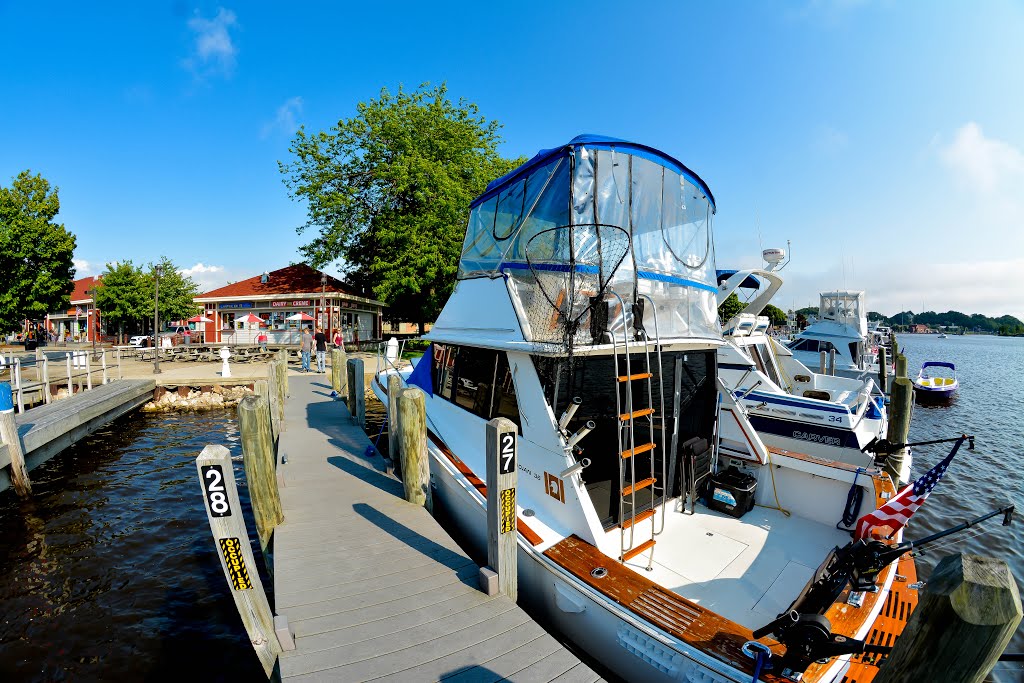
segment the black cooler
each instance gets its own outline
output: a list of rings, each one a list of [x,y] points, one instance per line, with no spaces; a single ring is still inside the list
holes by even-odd
[[[730,467],[711,477],[706,494],[709,508],[740,518],[754,507],[754,503],[756,487],[756,478],[752,475],[734,467]]]

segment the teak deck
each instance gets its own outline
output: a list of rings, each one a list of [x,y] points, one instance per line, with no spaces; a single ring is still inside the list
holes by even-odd
[[[589,682],[601,678],[505,597],[489,598],[477,588],[477,566],[423,508],[404,502],[401,482],[385,473],[381,457],[364,458],[369,439],[352,421],[342,402],[332,401],[326,376],[290,376],[291,395],[286,404],[286,430],[281,434],[280,453],[288,462],[279,466],[285,485],[280,491],[286,521],[274,531],[274,612],[286,616],[296,637],[296,650],[280,655],[281,679],[292,681],[495,681],[499,680]]]

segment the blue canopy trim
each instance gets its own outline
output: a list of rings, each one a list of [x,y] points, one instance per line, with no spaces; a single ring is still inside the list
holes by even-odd
[[[574,138],[567,144],[553,148],[540,150],[534,157],[510,172],[490,182],[487,186],[484,193],[472,201],[470,207],[475,207],[499,192],[521,176],[558,155],[567,153],[575,147],[586,146],[597,149],[618,150],[626,150],[631,154],[645,158],[675,171],[687,177],[701,189],[710,201],[713,211],[716,211],[715,200],[707,184],[696,174],[675,158],[661,151],[649,146],[607,136],[592,134],[583,134]]]
[[[748,275],[739,286],[740,288],[753,289],[759,289],[761,285],[760,281],[752,275]],[[739,271],[735,270],[717,270],[716,272],[718,284],[721,284]]]
[[[955,371],[956,369],[954,364],[950,362],[926,361],[921,366],[922,370],[928,367],[944,367]]]
[[[717,292],[717,288],[697,281],[651,271],[637,270],[638,278],[686,286],[711,292]],[[580,273],[595,274],[599,273],[598,267],[588,265],[546,264],[532,264],[533,269],[542,271],[557,272],[568,272],[572,270]],[[507,270],[527,270],[531,268],[530,264],[519,262],[507,261],[502,263],[499,269],[503,272]]]

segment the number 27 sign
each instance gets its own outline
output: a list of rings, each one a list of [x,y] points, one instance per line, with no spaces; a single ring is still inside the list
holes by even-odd
[[[516,434],[513,432],[505,432],[500,434],[499,443],[499,474],[510,474],[516,471]]]

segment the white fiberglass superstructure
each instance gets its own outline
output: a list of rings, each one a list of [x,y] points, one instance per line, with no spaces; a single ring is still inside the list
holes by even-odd
[[[793,353],[769,334],[769,318],[760,314],[782,285],[782,278],[776,270],[771,268],[719,272],[718,304],[740,289],[754,290],[743,311],[725,323],[723,333],[726,344],[718,350],[718,375],[722,397],[722,411],[719,435],[721,451],[732,456],[765,462],[771,450],[796,451],[825,460],[838,461],[859,467],[869,467],[875,464],[875,456],[864,450],[873,440],[886,438],[888,424],[884,400],[871,377],[852,378],[815,373],[794,357]],[[909,456],[903,461],[899,479],[908,481],[911,463]],[[749,439],[750,430],[756,431],[759,439]]]
[[[829,372],[838,376],[862,379],[878,376],[878,337],[869,332],[864,291],[840,290],[820,293],[818,320],[797,334],[788,346],[795,358],[810,367],[820,368],[821,358],[827,358]]]
[[[896,569],[888,566],[877,575],[879,592],[866,592],[856,607],[834,605],[835,596],[820,587],[823,568],[834,570],[834,549],[850,539],[837,525],[850,491],[862,492],[864,514],[895,492],[890,478],[879,470],[820,460],[800,453],[773,454],[765,463],[718,453],[719,399],[716,356],[723,343],[717,312],[713,235],[714,198],[704,182],[675,158],[649,147],[601,136],[580,136],[562,146],[547,150],[493,183],[473,202],[455,290],[428,336],[428,351],[402,379],[425,389],[431,478],[435,508],[441,508],[479,557],[487,557],[485,425],[493,417],[507,417],[519,427],[517,501],[520,599],[608,668],[629,681],[749,682],[757,664],[753,632],[792,606],[833,620],[837,632],[854,639],[867,637],[887,597]],[[838,681],[851,664],[844,658],[816,664],[793,646],[783,663],[805,672],[804,681]],[[399,371],[382,366],[372,388],[386,403],[387,375]],[[767,638],[761,643],[778,655],[788,648]],[[785,644],[790,627],[781,625],[775,635]],[[759,675],[760,680],[783,680],[775,673]]]

